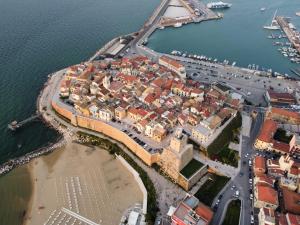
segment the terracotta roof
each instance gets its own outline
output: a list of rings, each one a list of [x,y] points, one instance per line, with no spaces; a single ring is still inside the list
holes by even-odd
[[[290,148],[289,144],[288,144],[281,142],[273,140],[273,149],[286,153],[289,153],[290,149]]]
[[[265,120],[263,125],[261,129],[258,137],[257,138],[258,140],[263,141],[269,143],[271,143],[271,141],[275,132],[277,129],[277,123],[275,121],[268,119],[266,120]]]
[[[277,205],[278,205],[278,199],[277,192],[272,188],[271,187],[258,184],[259,185],[256,185],[258,193],[258,200],[261,201],[272,204]]]
[[[290,222],[287,224],[292,225],[300,225],[300,215],[290,214],[292,213],[287,213],[286,216],[287,221]]]
[[[256,156],[254,159],[254,168],[257,169],[262,170],[266,170],[266,159],[264,157],[260,156]]]
[[[282,189],[283,197],[283,203],[285,211],[296,214],[300,214],[300,194],[297,193],[284,188]]]
[[[288,93],[281,93],[275,92],[271,90],[268,90],[268,93],[271,99],[275,99],[280,101],[280,100],[284,101],[288,101],[295,102],[295,100],[294,96]]]
[[[279,108],[272,107],[271,112],[271,114],[275,114],[280,115],[286,117],[293,118],[299,120],[300,120],[300,114],[296,112],[294,112],[287,110]]]
[[[257,182],[259,185],[272,187],[273,183],[273,179],[272,179],[268,176],[266,174],[262,174],[258,176],[257,175],[258,182]]]
[[[196,214],[198,215],[206,221],[207,221],[208,225],[211,221],[213,216],[213,211],[207,206],[202,203],[199,203],[198,207],[195,210]]]

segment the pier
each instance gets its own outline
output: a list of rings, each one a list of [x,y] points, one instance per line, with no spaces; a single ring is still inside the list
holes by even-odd
[[[12,122],[8,124],[8,129],[9,129],[13,131],[14,131],[33,121],[37,120],[40,116],[40,114],[38,113],[36,114],[35,114],[19,122],[17,121],[12,121]]]
[[[275,18],[277,22],[286,35],[289,40],[294,48],[300,53],[300,36],[299,32],[295,31],[288,21],[287,18],[280,16],[278,16]]]

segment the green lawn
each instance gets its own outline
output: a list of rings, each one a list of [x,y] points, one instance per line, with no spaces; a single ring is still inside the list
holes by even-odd
[[[238,167],[239,153],[236,151],[229,148],[227,147],[229,146],[225,146],[215,157],[217,160],[223,163],[230,165],[234,167]]]
[[[214,199],[222,189],[227,183],[230,179],[230,178],[224,176],[220,176],[215,174],[211,174],[211,179],[208,179],[200,188],[195,195],[200,201],[209,206],[211,206],[212,203]]]
[[[239,225],[239,221],[241,205],[241,201],[239,200],[234,200],[229,203],[225,217],[223,222],[222,225]]]
[[[184,176],[184,177],[188,179],[197,171],[202,167],[203,167],[203,164],[197,160],[193,159],[179,172]]]

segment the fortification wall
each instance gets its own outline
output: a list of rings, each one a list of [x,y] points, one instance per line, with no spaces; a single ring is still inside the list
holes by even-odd
[[[104,122],[87,117],[79,115],[74,115],[73,113],[53,102],[52,101],[52,106],[54,110],[62,116],[66,117],[67,119],[72,120],[72,124],[76,126],[89,129],[98,132],[102,133],[122,143],[127,147],[135,154],[145,163],[150,166],[154,163],[158,162],[159,158],[159,153],[151,154],[126,134],[118,129]]]

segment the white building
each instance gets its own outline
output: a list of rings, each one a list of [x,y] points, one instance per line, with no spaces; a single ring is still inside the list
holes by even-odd
[[[192,137],[201,143],[203,143],[207,142],[212,133],[212,130],[208,129],[208,128],[200,124],[201,125],[199,125],[192,130]]]
[[[100,109],[99,112],[99,118],[102,120],[107,121],[107,122],[112,120],[114,115],[112,111],[111,110],[107,108],[102,108],[104,109]]]

